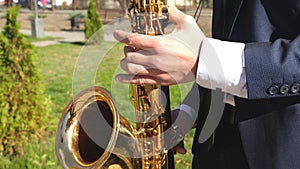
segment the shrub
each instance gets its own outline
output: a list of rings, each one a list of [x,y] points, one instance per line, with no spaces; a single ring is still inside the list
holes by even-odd
[[[77,12],[75,13],[71,13],[70,15],[70,19],[74,18],[78,18],[83,19],[85,18],[85,14],[81,12]]]
[[[97,43],[102,41],[104,32],[103,33],[103,29],[101,29],[103,26],[103,24],[100,17],[95,0],[91,0],[89,6],[86,17],[85,22],[85,38],[90,41],[89,42],[93,43]]]
[[[17,22],[17,18],[20,8],[16,6],[14,7],[8,8],[6,18],[6,24],[0,36],[0,108],[0,154],[5,156],[12,155],[20,156],[24,154],[23,148],[25,144],[31,141],[32,139],[44,137],[47,132],[45,125],[48,117],[50,99],[44,94],[44,85],[43,87],[41,76],[35,64],[35,53],[33,47],[19,31],[19,23]]]

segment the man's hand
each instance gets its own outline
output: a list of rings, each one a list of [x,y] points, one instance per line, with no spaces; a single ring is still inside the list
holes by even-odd
[[[116,76],[116,80],[124,83],[147,84],[154,84],[169,85],[187,82],[195,80],[195,75],[197,67],[197,54],[193,53],[189,48],[175,40],[171,38],[164,36],[154,36],[140,35],[119,31],[115,31],[115,38],[120,41],[128,45],[124,48],[125,58],[121,62],[121,67],[129,74],[120,74]]]
[[[180,133],[180,134],[185,135],[186,133],[190,131],[190,130],[193,126],[196,120],[197,119],[191,119],[191,117],[185,112],[178,109],[175,109],[171,111],[171,115],[172,127],[174,124],[179,132],[180,130]],[[180,154],[186,154],[187,150],[184,147],[184,137],[183,137],[180,142],[179,142],[172,148],[174,152],[176,152]],[[175,134],[179,134],[179,133],[175,132],[173,133]]]
[[[116,80],[124,83],[147,84],[151,84],[170,85],[194,81],[198,63],[198,47],[196,49],[188,44],[192,42],[190,39],[196,39],[197,43],[192,46],[199,46],[202,37],[194,37],[198,35],[196,34],[191,37],[187,37],[190,32],[196,24],[189,22],[194,21],[190,16],[184,14],[175,8],[174,7],[169,10],[169,17],[171,22],[175,23],[177,29],[168,36],[151,36],[129,33],[121,31],[117,31],[113,34],[117,40],[126,44],[124,49],[125,57],[121,62],[121,67],[129,74],[120,74],[116,76]],[[183,35],[186,32],[187,36],[183,38],[178,35]]]
[[[177,144],[173,149],[176,153],[182,154],[186,154],[187,151],[184,147],[184,141],[183,140]]]

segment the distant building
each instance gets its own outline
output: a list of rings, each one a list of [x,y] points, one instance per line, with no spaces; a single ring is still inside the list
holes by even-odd
[[[47,2],[46,7],[45,4],[41,6],[41,1],[43,0],[36,0],[38,5],[38,7],[51,8],[52,10],[52,7],[68,6],[70,7],[71,6],[75,9],[87,9],[90,0],[46,0]],[[96,2],[101,2],[101,8],[121,8],[122,5],[120,4],[123,4],[124,0],[99,0]],[[198,4],[199,0],[174,0],[176,5],[176,6],[183,7],[183,6],[188,7],[196,6]],[[27,7],[31,9],[34,9],[34,0],[11,0],[13,3],[17,3],[21,5],[23,7]],[[0,5],[8,5],[8,3],[10,0],[0,0]],[[128,1],[130,0],[126,0]],[[74,1],[74,5],[73,3]]]
[[[178,6],[190,6],[195,5],[195,1],[193,0],[174,0],[175,4]]]
[[[175,0],[175,4],[179,6],[192,6],[200,0]],[[56,6],[60,6],[65,5],[70,6],[71,4],[72,6],[73,0],[52,0],[53,1],[53,5]],[[120,1],[122,2],[123,0],[103,0],[104,2],[104,4],[112,4],[110,3],[120,4]],[[83,4],[88,4],[89,2],[89,0],[74,0],[75,2],[75,3],[80,4],[84,6],[87,6]]]
[[[73,0],[53,0],[53,5],[56,6],[60,6],[65,5],[69,6],[72,5]]]

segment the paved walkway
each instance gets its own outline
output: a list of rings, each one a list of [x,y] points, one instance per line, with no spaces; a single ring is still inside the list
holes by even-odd
[[[61,43],[72,42],[81,42],[85,40],[84,32],[79,32],[73,31],[75,32],[63,31],[58,31],[53,32],[49,31],[45,31],[44,34],[44,36],[53,37],[57,37],[57,39],[56,40],[42,41],[32,43],[36,46],[40,46],[38,47],[52,45]],[[31,30],[21,30],[19,31],[26,35],[32,35],[31,32]]]
[[[85,38],[84,32],[80,31],[73,31],[75,32],[67,31],[45,31],[43,36],[53,37],[57,37],[57,39],[53,40],[45,41],[33,42],[34,45],[39,47],[57,44],[69,42],[82,42],[86,39]],[[130,28],[130,25],[126,25],[124,24],[129,24],[129,22],[123,19],[118,20],[115,24],[110,24],[104,25],[105,35],[104,33],[104,38],[108,41],[114,41],[114,39],[112,35],[114,30],[116,29],[120,29],[120,27],[126,27]],[[202,14],[201,12],[201,17],[211,17],[212,15],[212,10],[208,9],[203,9]],[[26,35],[32,35],[31,30],[19,30]],[[193,16],[195,12],[196,11],[186,11],[186,13]]]

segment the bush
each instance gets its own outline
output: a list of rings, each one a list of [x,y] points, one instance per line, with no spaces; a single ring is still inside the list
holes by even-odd
[[[103,24],[100,18],[100,17],[95,0],[91,0],[89,6],[86,17],[85,22],[85,38],[90,41],[89,42],[93,43],[97,43],[102,41],[104,32],[103,33],[103,29],[101,29],[103,26]]]
[[[6,22],[3,31],[0,35],[0,107],[1,105],[0,114],[0,154],[5,156],[14,155],[19,156],[24,154],[24,145],[33,139],[45,137],[47,131],[45,127],[48,117],[50,99],[44,94],[44,88],[40,73],[36,67],[35,62],[35,53],[33,47],[19,31],[19,23],[17,22],[17,18],[20,7],[12,7],[7,9]]]
[[[85,18],[85,14],[80,12],[75,12],[77,13],[71,13],[70,15],[70,19],[74,18],[78,18],[83,19]]]

